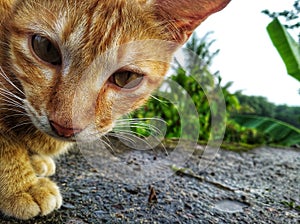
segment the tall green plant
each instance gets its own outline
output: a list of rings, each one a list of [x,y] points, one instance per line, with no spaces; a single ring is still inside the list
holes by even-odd
[[[287,31],[285,27],[281,24],[278,18],[276,18],[268,25],[267,29],[270,37],[273,43],[280,55],[286,66],[288,74],[290,75],[299,81],[300,81],[300,44],[295,41],[292,37]]]
[[[199,117],[190,117],[184,121],[185,129],[188,129],[188,126],[193,126],[196,122],[200,124],[199,136],[199,140],[207,141],[210,137],[211,131],[211,123],[212,115],[221,120],[225,119],[229,116],[227,113],[226,117],[222,117],[223,115],[218,107],[217,98],[212,103],[208,101],[208,99],[203,89],[203,86],[210,89],[210,94],[214,94],[214,89],[220,88],[221,83],[221,79],[219,72],[211,73],[209,67],[211,64],[214,57],[218,54],[219,50],[212,52],[211,53],[210,48],[214,41],[209,39],[210,32],[201,39],[194,35],[187,44],[186,47],[199,57],[186,58],[186,70],[181,67],[179,63],[176,63],[174,69],[174,73],[167,78],[180,85],[193,100],[193,105],[188,105],[190,104],[181,93],[170,88],[172,96],[178,103],[174,104],[159,96],[151,99],[145,106],[136,111],[133,115],[133,117],[143,118],[148,117],[158,117],[163,119],[167,124],[166,138],[178,137],[189,138],[189,136],[182,136],[182,124],[178,113],[178,109],[185,107],[195,106]],[[221,88],[225,97],[226,107],[228,111],[235,109],[239,106],[237,98],[232,94],[228,90],[232,83],[229,83]],[[133,131],[137,131],[138,133],[145,134],[141,129],[137,128]],[[214,133],[218,134],[218,130],[214,130]]]
[[[272,41],[275,47],[278,51],[287,68],[288,74],[300,81],[300,15],[300,0],[295,0],[292,8],[288,10],[284,10],[280,12],[271,12],[268,10],[263,10],[262,12],[274,20],[267,26],[267,30]],[[299,38],[298,42],[289,34],[288,30],[293,30],[297,32]]]
[[[288,74],[299,81],[300,81],[300,44],[295,41],[286,29],[300,29],[300,23],[298,15],[300,11],[300,0],[296,0],[293,6],[295,9],[288,11],[286,10],[282,12],[276,13],[271,13],[267,10],[262,12],[266,14],[273,18],[273,21],[267,26],[267,30],[272,41],[275,47],[279,53],[286,66]],[[245,127],[253,128],[262,132],[267,140],[267,143],[289,146],[300,144],[300,129],[288,124],[271,118],[265,117],[254,116],[246,115],[236,115],[234,118],[236,122]],[[285,17],[288,24],[282,25],[278,18],[279,17]],[[300,42],[300,34],[299,36],[299,42]]]
[[[297,128],[284,122],[276,120],[271,118],[255,116],[251,115],[238,115],[234,117],[234,120],[244,127],[255,129],[259,131],[265,135],[265,139],[267,144],[273,144],[287,146],[300,145],[300,129]]]
[[[271,18],[274,19],[279,19],[283,22],[282,24],[286,29],[290,30],[294,30],[298,33],[299,41],[300,44],[300,16],[299,18],[300,12],[300,0],[295,0],[291,8],[278,12],[271,12],[268,10],[264,10],[261,12],[267,15]]]

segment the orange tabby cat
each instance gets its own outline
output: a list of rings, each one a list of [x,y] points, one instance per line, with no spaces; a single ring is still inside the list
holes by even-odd
[[[77,136],[84,136],[93,131],[103,135],[112,129],[115,120],[143,104],[151,92],[159,85],[168,69],[168,63],[150,60],[141,61],[138,57],[140,50],[162,56],[167,60],[171,60],[172,54],[176,49],[175,44],[168,47],[143,44],[133,50],[129,45],[121,49],[117,47],[136,41],[155,40],[171,41],[178,44],[183,44],[199,24],[211,14],[224,8],[230,0],[51,0],[0,0],[0,152],[0,212],[21,219],[28,219],[38,215],[46,215],[61,206],[62,199],[57,185],[48,179],[55,171],[55,165],[51,157],[66,151],[73,144]],[[106,62],[112,67],[130,56],[132,62],[114,70],[107,70]],[[98,77],[98,88],[90,87],[87,77]],[[91,66],[99,56],[102,62],[97,62],[97,71]],[[82,84],[82,90],[77,90]]]

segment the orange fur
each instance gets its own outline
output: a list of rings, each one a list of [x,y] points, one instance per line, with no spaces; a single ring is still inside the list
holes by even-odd
[[[46,177],[54,174],[55,166],[51,157],[60,154],[73,145],[77,135],[83,138],[91,133],[97,133],[99,137],[111,130],[116,119],[142,105],[154,89],[158,87],[169,67],[168,63],[178,44],[184,43],[193,30],[209,15],[225,7],[229,0],[174,0],[170,1],[154,0],[45,0],[41,1],[35,0],[0,0],[0,169],[0,211],[7,215],[22,219],[28,219],[38,215],[45,215],[60,207],[62,200],[58,187]],[[45,48],[48,53],[51,48],[56,49],[61,60],[56,64],[44,58],[32,43],[41,39],[34,39],[36,35],[52,42]],[[124,70],[129,71],[131,75],[137,73],[143,77],[141,82],[129,89],[122,89],[113,81],[114,75],[122,77]],[[173,45],[162,41],[174,41]],[[38,47],[44,46],[37,41]]]

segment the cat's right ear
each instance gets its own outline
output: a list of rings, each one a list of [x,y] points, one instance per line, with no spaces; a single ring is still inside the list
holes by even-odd
[[[209,16],[214,13],[223,9],[231,0],[151,0],[154,5],[156,15],[166,28],[166,32],[168,32],[172,37],[173,41],[182,44],[187,41],[189,37],[197,26],[202,22]]]

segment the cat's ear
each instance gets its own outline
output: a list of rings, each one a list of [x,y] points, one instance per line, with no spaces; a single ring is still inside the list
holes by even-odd
[[[202,22],[210,15],[224,8],[231,0],[152,0],[152,3],[154,3],[156,14],[161,22],[166,26],[167,30],[173,38],[173,40],[181,44],[187,41],[189,37],[197,26]]]

